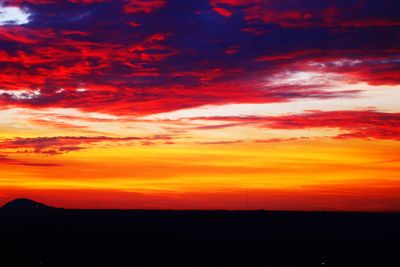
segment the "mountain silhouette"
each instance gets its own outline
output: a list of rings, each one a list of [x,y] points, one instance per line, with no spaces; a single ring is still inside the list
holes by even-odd
[[[54,209],[53,207],[49,206],[46,205],[36,201],[25,198],[18,198],[20,199],[15,199],[5,204],[4,204],[2,208],[7,209],[42,209],[40,210],[47,209]]]

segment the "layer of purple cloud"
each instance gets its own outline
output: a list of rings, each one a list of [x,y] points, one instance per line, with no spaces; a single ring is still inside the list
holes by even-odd
[[[400,83],[399,15],[400,2],[390,0],[336,1],[255,1],[231,0],[189,1],[137,0],[133,1],[85,0],[54,1],[50,0],[15,0],[3,2],[3,6],[18,6],[29,14],[29,22],[21,25],[9,24],[0,26],[0,77],[1,83],[0,104],[4,106],[45,108],[49,107],[72,108],[116,114],[143,115],[176,110],[210,104],[285,102],[300,98],[327,98],[347,96],[358,93],[353,91],[334,92],[327,90],[323,86],[307,85],[276,85],[268,78],[285,71],[316,71],[342,74],[349,82],[360,81],[376,85],[391,85]],[[23,93],[15,95],[15,91],[24,89]]]

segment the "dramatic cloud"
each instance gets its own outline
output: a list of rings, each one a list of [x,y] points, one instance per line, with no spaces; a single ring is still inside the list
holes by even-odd
[[[172,194],[169,208],[196,208],[196,202],[205,200],[202,208],[239,208],[245,192],[258,192],[260,208],[298,208],[313,209],[323,201],[324,188],[333,194],[332,200],[337,204],[361,187],[359,196],[375,196],[367,201],[371,208],[388,209],[396,206],[391,201],[400,195],[397,182],[393,183],[399,172],[400,122],[400,1],[388,0],[117,0],[0,0],[0,187],[27,193],[37,190],[68,190],[61,196],[51,193],[65,204],[73,198],[79,204],[67,204],[76,207],[83,207],[87,197],[85,190],[100,190],[95,200],[107,201],[106,194],[113,194],[121,207],[127,207],[138,199],[125,198],[132,193],[152,196],[136,205],[141,209],[165,201],[162,195],[169,190]],[[309,196],[311,201],[301,206],[302,195],[292,195],[294,191],[304,192],[313,187],[317,188]],[[281,198],[271,199],[274,190],[279,193],[286,192]],[[346,209],[357,208],[357,201],[350,201]],[[375,206],[379,197],[385,204]],[[378,194],[374,191],[379,183],[381,188]]]
[[[36,1],[21,0],[17,1],[4,1],[2,8],[4,25],[0,26],[0,81],[0,105],[11,107],[52,108],[75,108],[85,111],[115,114],[145,115],[207,105],[218,105],[234,103],[266,103],[294,101],[304,98],[314,98],[318,99],[352,97],[358,92],[333,92],[328,89],[338,79],[352,83],[359,81],[376,85],[399,84],[399,22],[397,14],[398,4],[393,1],[335,1],[327,3],[319,1],[284,1],[241,1],[237,0],[187,1],[140,0],[132,1],[82,0],[59,1],[45,0]],[[305,84],[279,84],[273,78],[284,77],[288,73],[317,73],[330,83],[322,83],[318,80],[312,80]],[[29,24],[23,24],[23,18],[3,14],[25,14]]]

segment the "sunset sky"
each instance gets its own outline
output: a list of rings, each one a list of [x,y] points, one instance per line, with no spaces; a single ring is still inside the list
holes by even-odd
[[[71,208],[211,209],[334,210],[381,211],[400,210],[400,1],[394,0],[140,0],[11,0],[0,2],[0,205],[14,198],[27,197],[55,206]]]

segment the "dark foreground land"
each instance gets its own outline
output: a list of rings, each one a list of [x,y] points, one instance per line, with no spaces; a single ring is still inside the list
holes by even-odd
[[[4,267],[19,266],[23,267],[38,266],[76,267],[83,266],[183,266],[187,267],[204,266],[241,266],[245,267],[258,266],[303,266],[307,267],[320,266],[374,266],[379,267],[400,266],[400,213],[335,213],[323,212],[319,213],[255,211],[239,212],[211,211],[133,211],[79,210],[14,210],[0,209],[0,266]]]

